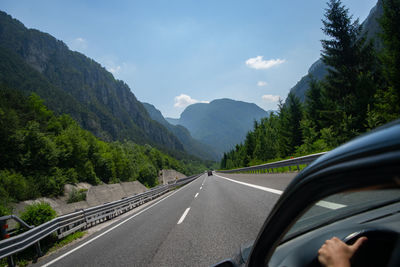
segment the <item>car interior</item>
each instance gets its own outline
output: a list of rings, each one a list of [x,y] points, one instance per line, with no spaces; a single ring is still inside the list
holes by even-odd
[[[314,205],[306,212],[294,223],[273,254],[267,266],[321,266],[318,260],[318,250],[326,240],[335,236],[341,239],[346,243],[350,245],[354,243],[359,237],[364,236],[369,240],[361,246],[351,260],[351,266],[399,266],[400,242],[400,189],[389,189],[354,191],[349,193],[337,194],[327,199],[335,198],[339,200],[347,200],[347,205],[334,210],[329,210],[325,212],[320,211],[321,208]],[[354,203],[356,199],[361,203]]]

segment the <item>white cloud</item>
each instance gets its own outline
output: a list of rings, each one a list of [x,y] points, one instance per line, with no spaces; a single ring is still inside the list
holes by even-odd
[[[268,95],[263,95],[262,98],[264,101],[269,102],[278,102],[281,97],[278,95],[274,95],[266,94]]]
[[[192,104],[199,103],[209,103],[209,101],[201,101],[194,99],[189,96],[185,94],[180,94],[180,95],[175,97],[174,100],[175,102],[174,107],[180,108],[184,108]]]
[[[71,50],[80,51],[86,50],[88,46],[87,42],[84,38],[80,37],[78,37],[71,42],[70,47],[71,45]]]
[[[263,56],[257,56],[253,58],[250,58],[246,61],[246,65],[251,68],[258,69],[267,69],[277,65],[279,65],[285,62],[285,60],[281,59],[277,59],[263,60]]]
[[[258,81],[257,86],[262,87],[262,86],[266,86],[268,84],[264,81]]]

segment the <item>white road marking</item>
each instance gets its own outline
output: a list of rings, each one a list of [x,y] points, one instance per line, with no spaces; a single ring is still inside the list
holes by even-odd
[[[243,182],[242,182],[228,178],[215,174],[213,175],[222,178],[228,180],[232,182],[233,182],[244,185],[258,189],[269,192],[280,195],[284,192],[283,191],[274,189],[261,186],[251,184]]]
[[[203,179],[202,186],[203,186],[206,181],[208,176],[205,176],[204,181]]]
[[[198,193],[197,192],[194,198],[198,198],[196,197],[200,194]]]
[[[266,187],[251,184],[235,180],[225,177],[215,174],[214,175],[223,179],[229,180],[229,181],[244,185],[258,189],[272,193],[280,195],[284,192],[283,191]],[[332,202],[324,201],[320,201],[315,204],[318,205],[318,206],[334,210],[339,209],[347,206],[345,205]]]
[[[201,185],[200,189],[201,191],[202,187]]]
[[[181,217],[177,223],[177,224],[181,224],[184,220],[190,210],[190,207],[186,209]]]
[[[155,206],[161,202],[172,196],[181,190],[186,187],[182,187],[168,196],[160,200],[148,207],[144,209],[130,217],[114,226],[111,228],[89,240],[75,248],[58,257],[51,261],[46,264],[42,265],[42,267],[46,267],[51,265],[72,253],[83,247],[87,245],[106,234],[118,227],[137,216],[151,208]]]

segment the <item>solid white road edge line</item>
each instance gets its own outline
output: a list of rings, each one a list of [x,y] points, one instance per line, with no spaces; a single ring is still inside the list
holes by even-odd
[[[258,189],[269,192],[280,195],[284,192],[283,191],[274,189],[261,186],[251,184],[243,182],[242,182],[228,178],[215,174],[213,175],[222,178],[228,180],[232,182],[233,182],[244,185]]]
[[[58,257],[51,261],[43,265],[42,266],[42,267],[46,267],[51,265],[65,257],[92,242],[106,234],[111,231],[130,220],[144,212],[160,203],[161,202],[172,196],[178,192],[185,187],[182,187],[168,196],[160,200],[148,207],[133,215],[125,220],[121,222],[104,232],[96,236],[82,244],[75,248]]]
[[[184,212],[181,217],[177,223],[177,224],[181,224],[184,220],[186,216],[190,210],[190,207],[188,207]]]
[[[196,197],[200,194],[198,193],[197,192],[194,198],[198,198]]]
[[[256,185],[251,184],[235,180],[225,177],[215,174],[214,175],[223,179],[229,180],[229,181],[244,185],[258,189],[276,194],[280,195],[284,192],[283,191],[270,188]],[[335,210],[338,209],[345,207],[347,206],[345,205],[336,203],[325,201],[320,201],[315,204],[317,205],[326,208]]]

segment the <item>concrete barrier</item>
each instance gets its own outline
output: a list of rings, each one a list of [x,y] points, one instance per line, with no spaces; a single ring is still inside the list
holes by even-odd
[[[183,174],[174,170],[170,170],[162,170],[160,171],[159,182],[160,184],[164,184],[165,185],[169,183],[174,182],[179,179],[184,178],[186,178],[187,177]]]
[[[30,205],[34,203],[44,202],[49,203],[52,208],[56,211],[58,215],[61,215],[73,212],[77,210],[86,208],[121,199],[135,194],[144,192],[148,190],[144,185],[137,181],[126,182],[115,184],[106,184],[95,186],[85,183],[80,183],[76,185],[65,185],[64,191],[64,195],[57,198],[40,198],[33,200],[29,200],[18,203],[13,206],[14,210],[13,213],[18,215],[22,213],[27,205]],[[81,189],[87,189],[86,196],[86,201],[82,201],[71,203],[67,203],[70,193],[74,190],[78,191]]]

